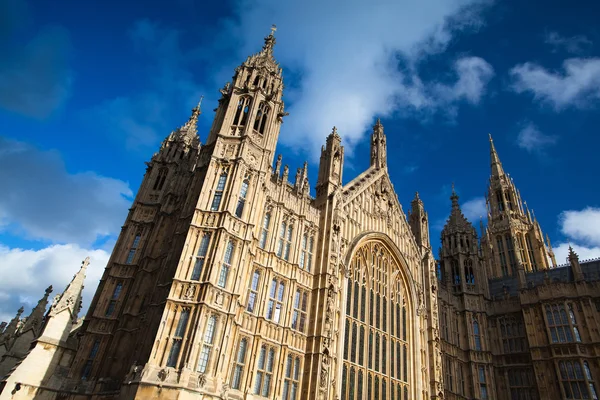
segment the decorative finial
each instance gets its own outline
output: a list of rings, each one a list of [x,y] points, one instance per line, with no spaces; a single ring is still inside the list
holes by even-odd
[[[273,36],[274,36],[275,31],[276,33],[277,28],[275,24],[272,24],[271,29],[270,27],[271,32],[270,35]]]

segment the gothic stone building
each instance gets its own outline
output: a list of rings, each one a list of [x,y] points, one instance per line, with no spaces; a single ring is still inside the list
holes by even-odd
[[[5,329],[0,341],[2,381],[0,399],[395,399],[532,399],[593,398],[598,370],[599,262],[580,263],[573,253],[568,267],[549,266],[550,251],[534,218],[525,212],[512,180],[503,171],[493,145],[487,228],[480,241],[474,228],[461,213],[457,196],[453,193],[451,215],[442,234],[442,248],[438,263],[434,260],[429,237],[428,216],[417,194],[407,216],[399,203],[387,172],[385,132],[379,120],[372,129],[370,167],[345,185],[341,182],[345,153],[335,127],[322,148],[315,196],[311,198],[306,164],[297,170],[291,184],[288,169],[274,153],[284,115],[282,70],[273,58],[274,34],[270,34],[260,52],[247,58],[221,92],[214,122],[203,144],[196,129],[200,108],[195,108],[188,122],[168,136],[151,160],[83,324],[77,322],[77,307],[62,298],[79,298],[85,267],[44,318],[38,318],[35,331],[21,341],[31,344],[11,349],[21,335],[18,315]],[[47,294],[39,306],[42,316]],[[62,321],[62,330],[51,321]]]

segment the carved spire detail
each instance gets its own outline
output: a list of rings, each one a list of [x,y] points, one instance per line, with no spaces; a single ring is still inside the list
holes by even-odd
[[[383,126],[381,123],[380,119],[377,119],[376,123],[373,127],[373,132],[371,136],[371,165],[378,169],[385,168],[387,167],[387,156],[386,139]]]
[[[504,173],[503,168],[496,150],[494,144],[491,134],[489,134],[490,150],[491,165],[492,177],[498,177],[504,175]]]
[[[31,313],[28,317],[20,333],[28,330],[29,329],[34,329],[35,334],[38,335],[46,312],[46,308],[48,304],[48,298],[53,289],[50,285],[45,291],[44,296],[39,300],[37,305],[33,309]]]
[[[54,298],[54,302],[49,312],[48,316],[54,316],[68,308],[74,322],[77,319],[78,313],[81,308],[81,300],[87,268],[90,262],[90,258],[86,257],[81,266],[79,271],[74,275],[72,281],[68,284],[63,293],[59,294]]]

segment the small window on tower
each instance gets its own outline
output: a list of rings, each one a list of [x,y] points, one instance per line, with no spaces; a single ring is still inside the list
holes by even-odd
[[[244,126],[247,122],[251,101],[250,97],[245,96],[239,99],[237,108],[233,123],[235,125]]]
[[[138,248],[141,237],[141,233],[138,233],[135,237],[129,252],[125,263],[130,265],[133,261]]]
[[[243,211],[245,205],[246,199],[249,184],[249,180],[247,177],[242,183],[241,190],[240,188],[240,193],[236,209],[236,216],[241,219]]]
[[[154,184],[153,189],[154,190],[162,190],[168,171],[166,168],[161,168],[163,169],[160,169]]]
[[[218,211],[220,206],[221,201],[223,196],[223,191],[224,191],[227,179],[227,172],[223,172],[220,176],[217,185],[213,199],[213,201],[211,207],[211,211]]]
[[[269,112],[270,108],[268,106],[265,102],[261,102],[259,105],[256,117],[253,128],[254,130],[260,132],[258,133],[264,134],[264,132]]]

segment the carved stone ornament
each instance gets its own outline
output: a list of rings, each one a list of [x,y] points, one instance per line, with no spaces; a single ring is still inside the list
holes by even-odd
[[[204,373],[200,373],[197,378],[197,387],[199,388],[203,388],[207,381],[206,375]]]
[[[186,291],[184,297],[185,300],[191,300],[193,299],[196,292],[196,286],[189,286]]]
[[[167,369],[162,368],[157,374],[158,379],[163,382],[167,379],[170,373],[171,372]]]

